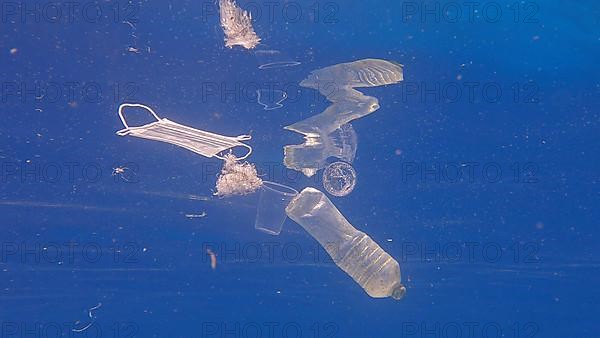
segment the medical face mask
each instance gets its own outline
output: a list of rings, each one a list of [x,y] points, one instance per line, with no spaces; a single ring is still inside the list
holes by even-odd
[[[125,128],[116,132],[119,136],[131,136],[164,142],[179,146],[198,154],[209,158],[214,157],[224,160],[224,156],[219,154],[226,150],[238,147],[243,147],[248,150],[246,154],[235,160],[242,160],[248,157],[252,152],[252,147],[241,142],[252,139],[250,135],[242,135],[234,137],[225,136],[197,129],[173,122],[165,118],[160,118],[150,107],[140,104],[125,103],[120,105],[118,113],[121,120]],[[128,107],[132,107],[143,108],[152,114],[156,121],[145,125],[134,127],[129,126],[123,114],[123,110]]]

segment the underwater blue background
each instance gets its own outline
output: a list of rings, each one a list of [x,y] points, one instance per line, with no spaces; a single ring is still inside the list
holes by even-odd
[[[213,1],[93,1],[55,2],[3,0],[0,46],[0,162],[0,330],[2,336],[147,337],[600,337],[598,228],[600,69],[600,5],[595,1],[480,2],[472,17],[465,2],[408,1],[238,2],[254,13],[254,29],[263,40],[257,49],[279,50],[281,58],[301,62],[299,66],[264,70],[257,67],[265,62],[252,51],[226,48]],[[320,177],[307,178],[283,167],[283,145],[302,143],[302,136],[281,128],[322,111],[329,103],[315,91],[297,86],[312,70],[365,58],[380,58],[404,64],[404,83],[360,90],[379,99],[381,109],[352,123],[358,136],[356,189],[347,197],[329,197],[355,227],[367,233],[400,263],[407,293],[403,301],[370,298],[353,280],[331,262],[319,245],[298,225],[288,219],[279,237],[254,230],[256,196],[221,199],[212,196],[220,160],[203,158],[178,147],[114,134],[122,127],[116,111],[122,102],[140,102],[173,121],[226,135],[251,134],[254,152],[250,159],[267,179],[301,189],[309,185],[323,190]],[[255,88],[285,88],[289,96],[280,109],[266,110],[256,102]],[[208,247],[218,256],[216,269],[211,269]],[[116,167],[128,168],[122,175],[112,175]]]

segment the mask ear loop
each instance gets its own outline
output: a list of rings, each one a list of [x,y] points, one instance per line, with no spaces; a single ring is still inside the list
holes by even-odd
[[[244,147],[248,149],[248,151],[244,156],[240,157],[235,157],[236,161],[244,160],[249,157],[252,153],[252,147],[246,144],[242,143],[241,142],[239,146]],[[251,136],[247,135],[241,135],[235,138],[235,139],[239,141],[251,140]],[[215,153],[214,157],[222,160],[225,161],[225,157]],[[231,148],[229,151],[230,151],[231,154]],[[243,138],[240,137],[245,137]]]
[[[132,128],[133,129],[138,127],[129,127],[129,126],[124,116],[123,111],[125,107],[133,107],[142,108],[150,112],[157,121],[155,122],[160,122],[162,119],[149,107],[142,104],[124,103],[119,106],[118,113],[121,120],[125,128],[116,132],[117,135],[121,136],[125,136],[129,134]]]

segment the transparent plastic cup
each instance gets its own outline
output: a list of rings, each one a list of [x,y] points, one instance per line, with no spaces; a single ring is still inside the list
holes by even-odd
[[[298,195],[298,191],[288,186],[268,181],[263,181],[263,184],[260,189],[255,225],[255,229],[273,235],[279,235],[282,229],[284,223],[287,217],[285,209],[294,197]]]

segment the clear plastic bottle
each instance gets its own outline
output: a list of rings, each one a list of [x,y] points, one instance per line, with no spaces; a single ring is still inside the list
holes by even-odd
[[[301,226],[322,245],[338,266],[355,280],[370,296],[375,298],[390,297],[401,300],[407,290],[401,283],[400,267],[397,261],[386,252],[366,234],[354,228],[327,197],[324,193],[314,188],[308,187],[292,200],[286,209],[287,215]]]

